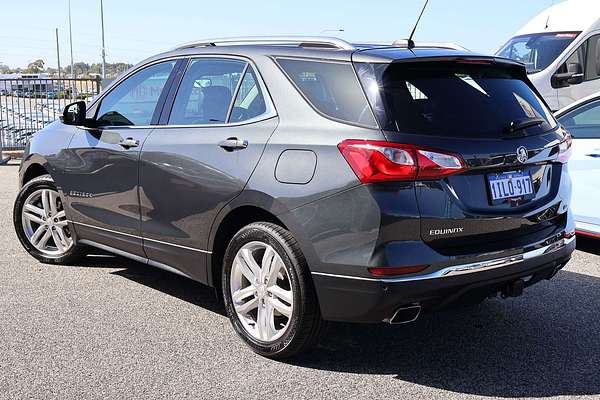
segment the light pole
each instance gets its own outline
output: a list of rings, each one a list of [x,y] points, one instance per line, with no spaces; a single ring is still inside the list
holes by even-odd
[[[104,25],[103,4],[103,0],[100,0],[101,21],[101,25],[102,47],[102,79],[106,79],[106,68],[105,49],[105,42]]]
[[[71,0],[68,0],[68,8],[69,8],[68,12],[69,26],[70,48],[70,54],[71,68],[70,66],[71,78],[73,79],[75,78],[74,73],[73,49],[72,30],[71,9]],[[75,93],[75,82],[76,81],[72,80],[71,91],[72,91],[71,96],[72,100],[74,97]]]
[[[61,77],[61,71],[60,56],[59,41],[58,28],[55,29],[56,37],[56,48],[57,54],[58,72],[58,78],[60,81]]]

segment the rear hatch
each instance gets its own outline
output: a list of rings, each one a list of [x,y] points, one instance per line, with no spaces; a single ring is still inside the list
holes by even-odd
[[[448,255],[470,254],[504,249],[530,244],[559,232],[565,227],[569,198],[562,199],[559,193],[564,159],[568,156],[569,137],[560,127],[527,78],[524,67],[511,62],[490,58],[461,57],[414,60],[388,63],[355,63],[356,70],[378,121],[388,140],[457,157],[465,168],[458,173],[439,177],[417,178],[415,189],[421,216],[421,238],[438,252]]]

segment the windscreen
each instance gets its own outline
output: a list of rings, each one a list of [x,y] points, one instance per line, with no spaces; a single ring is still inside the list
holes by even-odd
[[[356,63],[357,73],[382,130],[438,136],[495,138],[511,134],[539,134],[558,126],[550,111],[525,82],[511,69],[490,63],[485,65],[438,61],[434,62],[414,62],[383,64]]]
[[[539,72],[547,68],[573,41],[578,36],[578,32],[556,32],[554,33],[542,33],[517,36],[509,40],[497,53],[498,56],[515,60],[524,63],[529,74]]]

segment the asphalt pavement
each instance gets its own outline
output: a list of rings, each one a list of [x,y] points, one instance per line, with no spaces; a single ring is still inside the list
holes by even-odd
[[[331,324],[320,346],[302,357],[284,362],[270,361],[254,354],[237,339],[213,290],[190,280],[118,257],[96,254],[75,266],[49,266],[38,263],[23,250],[14,233],[12,223],[12,204],[17,192],[17,165],[0,166],[0,363],[0,399],[137,399],[142,398],[189,399],[318,399],[323,398],[432,399],[552,397],[600,397],[600,241],[581,240],[570,264],[553,279],[528,289],[522,297],[507,300],[491,299],[475,308],[459,309],[426,316],[413,324],[403,326]]]

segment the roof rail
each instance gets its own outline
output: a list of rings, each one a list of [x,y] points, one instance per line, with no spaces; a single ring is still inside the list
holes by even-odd
[[[335,48],[343,50],[357,50],[353,45],[341,39],[333,37],[309,36],[250,36],[248,37],[235,37],[225,38],[207,39],[199,41],[190,42],[176,47],[172,50],[178,50],[199,47],[206,47],[222,45],[248,45],[252,44],[257,45],[296,45],[302,47],[312,47]]]

